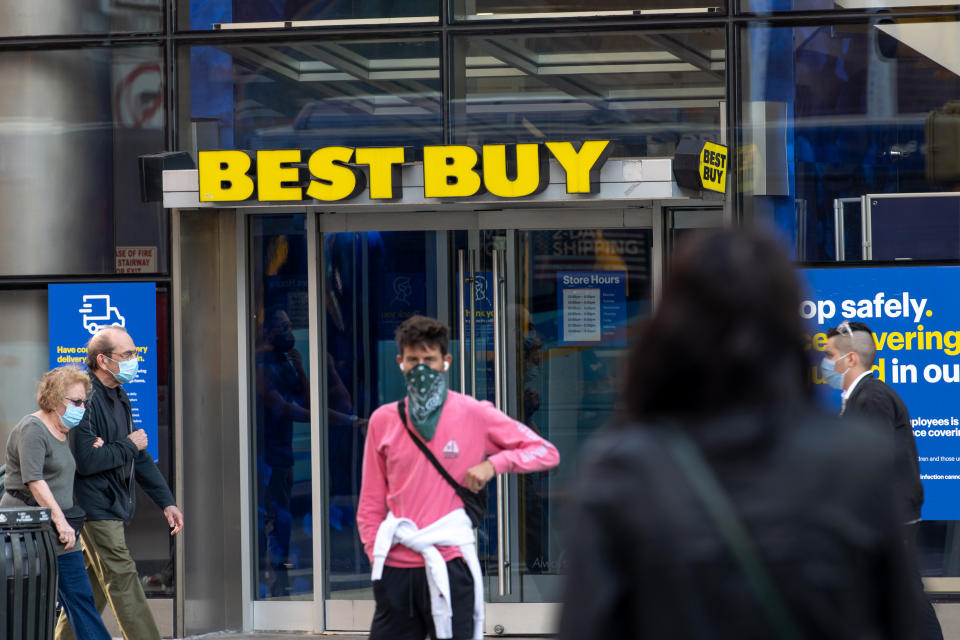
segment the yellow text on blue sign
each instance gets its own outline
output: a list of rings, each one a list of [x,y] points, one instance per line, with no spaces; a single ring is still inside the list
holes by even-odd
[[[699,172],[703,188],[709,190],[724,193],[726,184],[728,152],[726,147],[710,142],[705,142],[699,158]]]
[[[404,147],[351,147],[331,146],[308,152],[297,150],[262,150],[250,153],[236,150],[200,151],[198,155],[199,195],[200,202],[234,202],[254,199],[266,202],[311,200],[329,202],[349,200],[368,189],[370,200],[399,200],[402,196],[402,165],[411,161],[412,151]],[[542,192],[549,184],[549,157],[554,157],[565,173],[567,194],[596,194],[599,190],[601,169],[611,149],[609,140],[588,140],[577,146],[570,142],[554,142],[507,145],[484,145],[479,149],[462,145],[425,146],[422,150],[425,198],[467,198],[485,192],[500,198],[523,198]]]

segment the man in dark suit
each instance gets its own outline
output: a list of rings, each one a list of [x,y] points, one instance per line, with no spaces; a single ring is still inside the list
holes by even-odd
[[[916,560],[916,528],[920,520],[923,501],[923,488],[920,478],[917,449],[907,408],[897,393],[884,382],[874,377],[872,368],[876,355],[876,347],[872,331],[866,324],[858,322],[843,322],[838,327],[828,330],[825,357],[821,366],[824,380],[832,386],[843,390],[841,416],[864,419],[883,428],[890,435],[894,447],[896,500],[904,523],[904,542],[911,560]],[[942,640],[942,630],[932,606],[918,584],[918,618],[921,624],[920,638]],[[920,580],[919,571],[915,571],[916,579]]]

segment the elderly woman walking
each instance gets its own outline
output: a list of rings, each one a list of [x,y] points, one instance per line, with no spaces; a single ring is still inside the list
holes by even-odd
[[[82,524],[82,511],[74,506],[73,489],[76,465],[67,440],[68,430],[77,426],[84,417],[86,400],[92,388],[88,376],[77,368],[66,366],[53,369],[42,376],[37,395],[39,410],[24,416],[10,434],[6,449],[7,469],[4,482],[4,492],[0,507],[39,506],[49,508],[59,541],[57,546],[59,578],[57,591],[58,597],[78,638],[82,640],[111,640],[96,607],[77,533]],[[95,441],[94,446],[103,445]]]

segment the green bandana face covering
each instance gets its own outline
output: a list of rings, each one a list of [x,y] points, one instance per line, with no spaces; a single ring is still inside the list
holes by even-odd
[[[425,364],[420,363],[403,374],[407,384],[408,409],[411,423],[414,427],[426,441],[430,441],[435,433],[442,408],[447,396],[447,388],[446,375],[432,369]]]

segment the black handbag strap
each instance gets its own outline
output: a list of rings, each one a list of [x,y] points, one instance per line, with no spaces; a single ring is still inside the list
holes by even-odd
[[[408,424],[405,407],[406,401],[406,397],[398,402],[398,413],[405,428],[411,438],[437,470],[462,498],[461,492],[468,490],[453,479],[453,478],[437,459],[424,442],[413,432]]]
[[[733,504],[694,442],[679,428],[650,429],[660,443],[665,447],[684,474],[718,528],[721,535],[744,574],[750,587],[757,598],[768,621],[782,640],[800,640],[804,637],[790,609],[759,556],[755,545],[744,525],[737,515]]]

